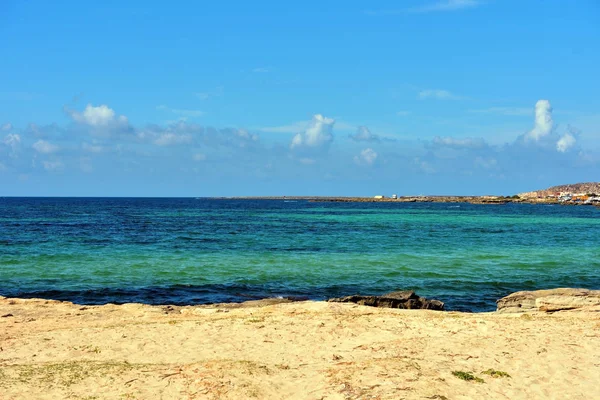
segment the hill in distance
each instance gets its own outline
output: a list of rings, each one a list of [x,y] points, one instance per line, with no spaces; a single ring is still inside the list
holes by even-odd
[[[584,183],[580,183],[560,185],[551,187],[543,190],[539,190],[531,192],[527,192],[518,194],[518,196],[523,198],[532,197],[539,197],[537,196],[545,197],[549,195],[554,195],[557,193],[566,192],[574,194],[600,194],[600,182],[588,182]]]

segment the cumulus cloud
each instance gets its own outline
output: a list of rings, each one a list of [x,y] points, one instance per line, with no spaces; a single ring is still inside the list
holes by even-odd
[[[274,126],[266,127],[262,127],[258,128],[260,131],[272,133],[297,133],[301,131],[305,130],[310,123],[310,121],[299,121],[286,125]]]
[[[239,177],[259,177],[266,182],[294,178],[307,181],[333,175],[337,179],[376,178],[369,173],[375,171],[381,180],[413,175],[416,183],[432,179],[446,184],[449,176],[470,176],[481,180],[477,183],[487,184],[490,177],[502,175],[513,181],[525,176],[532,179],[542,175],[559,177],[560,171],[567,170],[574,174],[590,166],[597,167],[600,160],[592,150],[589,157],[579,148],[579,132],[557,126],[552,120],[551,107],[549,103],[538,109],[534,125],[525,121],[518,138],[513,137],[500,144],[489,143],[481,137],[453,137],[451,132],[436,131],[430,140],[407,139],[389,144],[388,133],[380,131],[371,132],[367,127],[354,125],[346,131],[340,129],[340,122],[320,115],[293,127],[284,143],[275,135],[267,135],[267,140],[259,141],[260,129],[214,128],[188,122],[143,126],[119,125],[118,114],[108,112],[106,118],[91,118],[82,108],[73,122],[64,126],[32,126],[22,129],[0,129],[0,161],[13,175],[57,172],[55,177],[64,178],[67,173],[79,174],[83,171],[119,177],[121,171],[137,171],[142,176],[159,164],[166,172],[210,170],[216,179]],[[335,125],[336,134],[349,135],[356,143],[345,140],[333,147]],[[509,110],[487,109],[484,114],[513,112]],[[540,140],[526,139],[533,127]],[[274,127],[273,131],[290,132],[292,127]],[[18,158],[8,158],[7,152],[18,149]],[[528,114],[535,114],[533,104]]]
[[[47,141],[43,140],[37,140],[39,141],[35,142],[32,146],[34,150],[41,154],[50,154],[58,151],[59,150],[59,146],[53,144]]]
[[[192,136],[188,134],[164,133],[163,133],[154,140],[154,144],[161,146],[166,146],[182,144],[187,144],[192,142]]]
[[[332,133],[335,120],[330,118],[327,118],[319,114],[316,114],[305,131],[301,133],[297,133],[293,138],[289,148],[296,149],[323,148],[329,146],[333,139],[333,133]]]
[[[115,124],[125,125],[129,123],[127,119],[124,115],[117,116],[114,110],[105,105],[95,106],[88,104],[83,112],[72,110],[65,108],[65,110],[70,117],[76,122],[96,127],[103,127]]]
[[[351,135],[349,135],[350,138],[356,141],[360,141],[377,142],[380,140],[378,135],[374,134],[365,126],[359,126],[357,129],[355,134]]]
[[[367,165],[369,166],[374,164],[378,157],[378,155],[374,150],[370,148],[366,148],[361,151],[360,154],[354,157],[354,162],[359,165]]]
[[[243,149],[257,146],[259,142],[259,136],[244,129],[229,128],[219,129],[211,127],[204,127],[200,125],[183,121],[180,121],[166,126],[156,125],[149,125],[136,132],[135,137],[139,143],[150,143],[159,146],[168,146],[192,144],[200,145],[216,149],[227,149],[231,150],[235,148]]]
[[[536,102],[535,111],[535,124],[533,129],[527,133],[526,138],[530,140],[537,141],[551,133],[553,126],[552,112],[553,110],[549,101],[547,100],[540,100]]]
[[[0,126],[0,131],[2,131],[6,132],[12,130],[12,128],[13,128],[11,123],[6,123]]]
[[[538,101],[535,106],[535,112],[534,127],[518,139],[515,143],[516,145],[531,146],[532,144],[538,147],[549,149],[554,149],[560,153],[564,153],[575,146],[577,141],[577,132],[569,127],[566,133],[561,134],[558,130],[554,123],[553,116],[553,108],[548,100],[543,99]]]
[[[458,149],[471,149],[482,148],[486,146],[485,140],[478,138],[460,138],[446,137],[442,137],[436,136],[432,141],[432,145],[435,147],[448,147]]]
[[[563,153],[567,151],[574,146],[576,142],[576,137],[575,139],[574,135],[569,132],[565,134],[557,141],[556,146],[557,151]]]
[[[16,155],[19,149],[21,143],[21,139],[20,135],[16,134],[9,134],[4,137],[3,142],[6,145],[11,149],[9,153],[11,157],[16,157]]]
[[[257,142],[259,139],[258,135],[254,134],[251,133],[244,129],[233,129],[233,134],[240,139],[240,147],[244,147],[246,146],[248,142]]]
[[[456,100],[461,99],[461,97],[453,94],[447,90],[435,89],[428,89],[418,92],[418,97],[422,100],[427,99],[450,100]]]

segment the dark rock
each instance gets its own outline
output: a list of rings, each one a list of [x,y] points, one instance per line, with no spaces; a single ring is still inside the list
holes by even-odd
[[[334,298],[327,300],[330,302],[350,302],[362,305],[384,308],[411,309],[417,309],[444,310],[444,303],[438,300],[431,300],[418,296],[412,291],[398,291],[378,296],[369,296],[355,295],[338,298]]]

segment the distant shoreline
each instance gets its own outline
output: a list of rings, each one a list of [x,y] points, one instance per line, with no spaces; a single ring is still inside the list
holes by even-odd
[[[498,205],[511,203],[524,204],[548,204],[571,205],[591,205],[600,206],[600,204],[578,202],[572,201],[561,201],[557,198],[522,198],[515,196],[457,196],[430,195],[426,196],[398,196],[397,198],[387,197],[380,198],[376,197],[342,196],[246,196],[224,197],[215,197],[212,199],[237,200],[299,200],[313,202],[353,202],[376,203],[458,203],[481,204],[494,204]]]
[[[345,196],[198,196],[176,197],[110,197],[66,196],[0,196],[0,200],[5,199],[92,199],[100,200],[103,199],[111,200],[117,199],[174,199],[219,200],[264,200],[287,201],[330,202],[349,203],[353,202],[372,203],[458,203],[481,204],[494,204],[498,205],[511,203],[522,204],[542,204],[549,205],[553,204],[564,205],[589,205],[600,207],[600,200],[596,200],[592,202],[587,202],[576,200],[569,200],[565,201],[555,197],[538,197],[498,196],[485,195],[483,196],[475,196],[459,195],[455,196],[439,195],[427,195],[425,196],[398,196],[397,198],[389,197]]]

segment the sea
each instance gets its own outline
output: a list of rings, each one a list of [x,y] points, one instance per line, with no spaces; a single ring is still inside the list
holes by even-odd
[[[214,199],[208,198],[17,198],[0,198],[0,295],[10,297],[59,299],[82,304],[130,303],[186,305],[241,301],[275,297],[321,300],[355,294],[378,295],[397,290],[413,290],[419,295],[444,301],[447,309],[477,312],[495,310],[496,300],[515,291],[562,287],[600,288],[600,208],[589,206],[533,205],[527,204],[479,205],[466,203],[314,202],[299,200]]]

